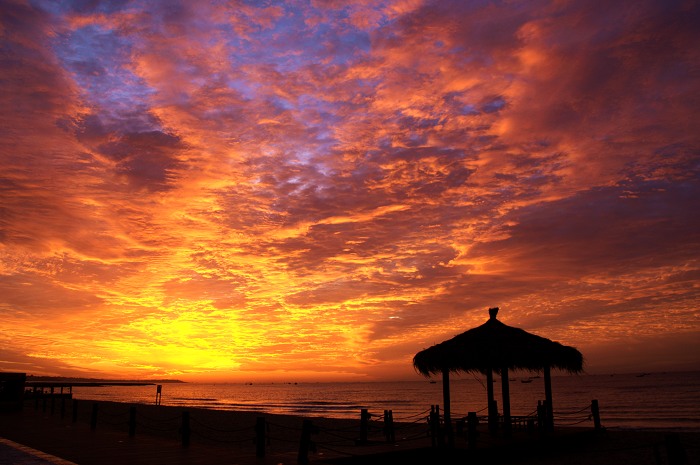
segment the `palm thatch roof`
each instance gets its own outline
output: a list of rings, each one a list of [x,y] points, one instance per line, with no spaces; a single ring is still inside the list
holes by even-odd
[[[421,374],[428,376],[446,371],[459,372],[457,371],[486,373],[492,370],[498,372],[503,368],[539,371],[547,367],[557,368],[572,373],[577,373],[583,371],[583,355],[576,349],[504,324],[496,319],[498,308],[489,309],[490,319],[485,323],[443,342],[418,352],[413,359],[414,368]]]

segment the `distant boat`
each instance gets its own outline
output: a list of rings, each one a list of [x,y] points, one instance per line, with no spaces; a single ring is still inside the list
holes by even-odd
[[[431,380],[430,383],[431,384],[435,384],[438,383],[434,380]]]
[[[520,379],[521,383],[530,383],[534,380],[529,378],[527,379]]]

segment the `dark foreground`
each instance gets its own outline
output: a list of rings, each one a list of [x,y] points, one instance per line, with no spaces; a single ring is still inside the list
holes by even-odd
[[[59,405],[44,408],[29,401],[20,412],[0,412],[0,437],[79,465],[131,464],[135,465],[224,464],[298,464],[303,418],[264,414],[267,423],[263,458],[255,444],[257,418],[264,415],[247,412],[227,412],[187,408],[191,429],[189,444],[183,445],[182,424],[183,408],[139,404],[129,432],[130,405],[100,402],[95,429],[91,427],[93,402],[80,402],[73,419],[71,402],[62,410]],[[657,431],[595,431],[591,428],[562,428],[545,438],[536,433],[516,432],[510,440],[481,433],[474,448],[469,448],[464,437],[457,437],[455,449],[432,447],[423,418],[397,426],[395,444],[386,444],[380,423],[371,425],[368,444],[358,445],[359,421],[313,418],[313,431],[308,459],[310,464],[366,465],[383,464],[538,464],[595,465],[618,464],[653,465],[700,464],[700,432],[673,433]],[[23,464],[42,465],[66,463],[50,457],[37,458],[35,453],[22,451],[0,439],[0,464]],[[681,448],[673,446],[675,440]]]

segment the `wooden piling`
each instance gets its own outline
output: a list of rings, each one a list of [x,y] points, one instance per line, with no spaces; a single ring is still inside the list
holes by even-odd
[[[255,431],[256,453],[256,457],[261,458],[265,457],[266,428],[266,423],[264,417],[257,417],[256,422]]]
[[[552,395],[551,374],[551,369],[548,365],[543,368],[543,373],[545,393],[545,430],[549,432],[554,431],[553,397]]]
[[[157,385],[156,396],[155,401],[155,405],[161,405],[162,395],[162,385]]]
[[[308,465],[309,461],[308,456],[309,451],[313,449],[313,445],[311,439],[311,434],[317,432],[317,430],[310,419],[303,419],[302,430],[300,441],[297,461],[299,465]]]
[[[78,414],[78,401],[74,399],[72,401],[72,422],[75,423],[77,422]]]
[[[443,381],[444,416],[444,428],[447,439],[448,447],[454,447],[454,434],[452,429],[451,412],[450,385],[449,369],[443,369],[442,375]]]
[[[360,424],[360,436],[358,442],[360,444],[366,444],[368,440],[368,434],[370,414],[369,414],[367,409],[361,409]]]
[[[395,437],[393,419],[393,414],[392,410],[384,410],[384,430],[385,438],[387,443],[395,443]]]
[[[97,422],[98,410],[99,404],[97,403],[93,403],[93,406],[91,416],[91,421],[90,426],[91,424],[91,430],[96,430]]]
[[[66,408],[65,401],[66,401],[65,397],[62,396],[61,399],[60,415],[61,419],[63,419],[65,418]]]
[[[478,426],[478,418],[476,412],[468,412],[467,421],[467,436],[468,446],[471,450],[476,447],[476,441],[478,434],[477,430]]]
[[[182,411],[181,438],[181,443],[183,448],[188,448],[190,443],[190,436],[191,432],[190,427],[190,416],[189,411]]]
[[[598,430],[602,429],[600,418],[598,399],[595,399],[591,401],[591,413],[593,418],[594,424],[594,430]]]
[[[501,370],[501,377],[503,404],[503,420],[504,436],[509,437],[512,432],[512,423],[510,407],[509,384],[509,371],[507,367],[503,367]]]
[[[489,404],[488,428],[491,435],[496,435],[498,431],[499,427],[498,414],[498,402],[495,400],[491,400]]]
[[[55,401],[54,388],[53,385],[50,389],[51,399],[50,410],[50,414],[53,415],[55,411]]]
[[[666,435],[665,439],[665,443],[667,451],[668,465],[684,465],[686,462],[686,453],[681,441],[679,433],[671,433]]]
[[[133,437],[135,436],[136,426],[136,406],[131,405],[133,406],[130,406],[129,419],[129,437]]]
[[[430,414],[428,418],[429,426],[429,430],[431,439],[431,443],[432,447],[437,447],[438,443],[439,417],[439,406],[435,405],[431,405]],[[437,410],[438,413],[436,413],[436,408]]]

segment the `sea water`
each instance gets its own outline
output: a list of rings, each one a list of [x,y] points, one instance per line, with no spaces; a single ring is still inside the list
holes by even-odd
[[[386,382],[314,383],[201,384],[197,383],[169,383],[162,386],[162,405],[183,406],[223,410],[246,411],[339,418],[359,418],[360,410],[366,409],[377,418],[386,410],[392,410],[395,421],[409,421],[427,414],[432,405],[440,405],[444,410],[441,378],[430,380],[418,378],[412,381]],[[700,372],[553,376],[552,381],[555,418],[558,425],[591,425],[590,406],[593,399],[598,400],[602,426],[613,428],[640,428],[700,431]],[[485,416],[487,399],[485,377],[462,375],[450,383],[452,419],[458,419],[473,411]],[[75,387],[73,393],[75,399],[104,400],[132,403],[155,403],[156,386],[138,386]],[[535,413],[538,400],[544,400],[543,378],[515,372],[510,378],[511,415],[528,415]],[[501,411],[501,383],[498,376],[494,376],[494,393]]]

